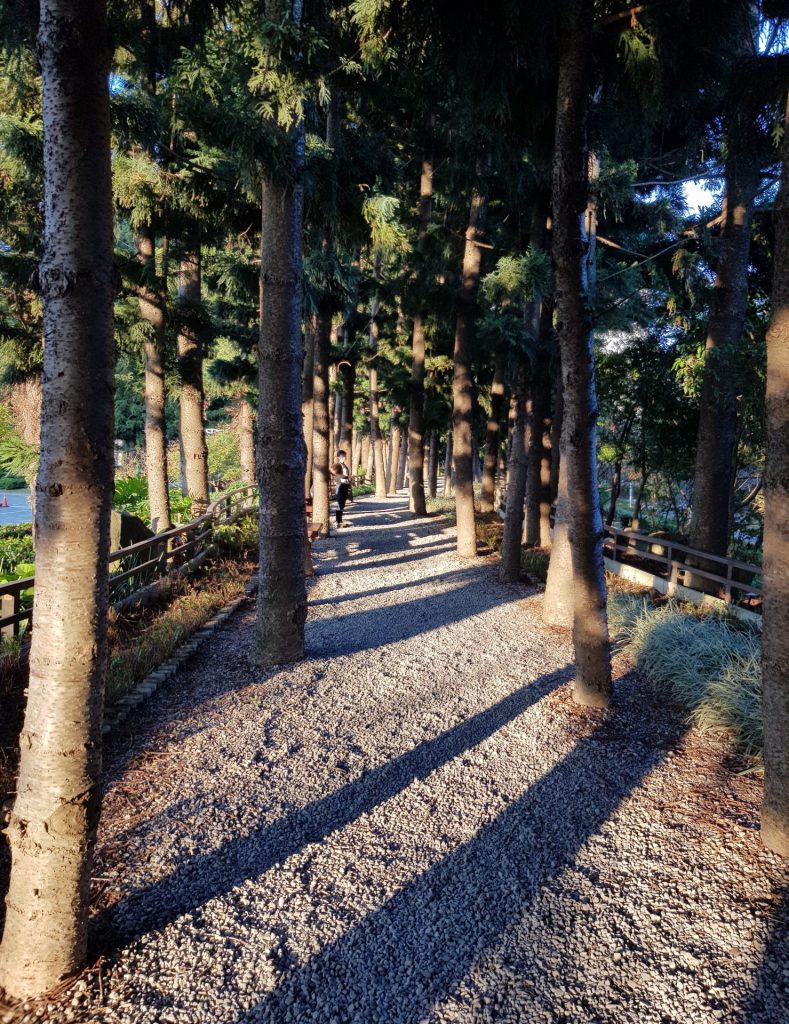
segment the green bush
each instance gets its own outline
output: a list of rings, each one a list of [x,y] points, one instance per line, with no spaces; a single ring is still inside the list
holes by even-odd
[[[703,731],[724,731],[731,734],[739,751],[748,758],[758,762],[762,751],[761,680],[761,639],[757,631],[727,617],[672,602],[656,609],[647,598],[626,594],[612,594],[609,598],[609,626],[614,644],[629,655],[638,667],[662,692],[689,711],[692,722]]]
[[[10,490],[25,489],[27,486],[27,482],[23,477],[10,475],[6,476],[0,476],[0,490]]]
[[[147,480],[143,477],[131,476],[116,479],[113,503],[114,508],[119,511],[124,511],[136,516],[146,523],[150,523],[150,511]],[[181,489],[173,488],[169,493],[171,514],[174,524],[186,523],[192,519],[190,499],[182,494]]]
[[[550,555],[549,551],[539,548],[528,548],[522,547],[521,552],[521,570],[544,584],[547,580],[548,568]]]
[[[258,529],[257,516],[253,514],[243,518],[233,523],[216,526],[213,531],[213,543],[217,553],[221,557],[233,559],[244,559],[257,555],[258,545]]]
[[[31,564],[34,560],[34,555],[32,535],[28,533],[20,536],[0,536],[0,575],[4,581],[19,578],[20,566],[24,565],[28,568],[32,568]],[[33,574],[25,572],[21,576]]]

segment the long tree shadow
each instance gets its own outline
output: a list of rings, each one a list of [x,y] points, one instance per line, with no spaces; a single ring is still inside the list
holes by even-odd
[[[759,968],[755,975],[753,988],[742,1008],[740,1019],[741,1024],[775,1024],[789,1019],[789,977],[786,972],[789,961],[789,884],[785,884],[782,896],[773,916],[769,935],[763,951]]]
[[[228,842],[216,851],[196,856],[180,864],[174,872],[141,891],[126,896],[118,904],[98,914],[92,925],[94,951],[103,954],[123,944],[129,938],[161,927],[187,911],[191,911],[249,879],[255,878],[302,849],[308,843],[318,842],[399,793],[418,779],[423,779],[444,764],[482,742],[571,677],[571,668],[567,665],[524,686],[487,709],[396,758],[372,770],[321,799],[284,817]]]
[[[254,1008],[232,1018],[235,1022],[295,1020],[385,1021],[389,1024],[412,1024],[423,1019],[438,1001],[447,997],[508,926],[514,924],[546,885],[575,859],[582,845],[601,828],[620,803],[659,762],[678,738],[661,747],[616,732],[616,719],[608,718],[590,737],[580,740],[567,756],[468,842],[401,889],[396,895],[308,962],[288,972],[278,989]]]
[[[336,605],[340,603],[358,601],[369,597],[398,592],[428,585],[448,584],[457,579],[468,579],[473,573],[478,571],[476,566],[448,570],[432,575],[421,576],[418,580],[413,580],[391,585],[359,591],[350,591],[345,593],[309,600],[310,608],[325,605]]]

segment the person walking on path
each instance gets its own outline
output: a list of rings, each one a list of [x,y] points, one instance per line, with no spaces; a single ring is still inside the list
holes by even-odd
[[[350,473],[347,463],[347,453],[343,450],[339,450],[337,454],[337,461],[332,468],[335,485],[336,513],[336,524],[338,528],[343,527],[343,513],[351,492]]]

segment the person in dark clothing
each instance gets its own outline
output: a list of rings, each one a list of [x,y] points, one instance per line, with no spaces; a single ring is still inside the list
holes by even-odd
[[[351,486],[349,469],[347,465],[347,453],[340,449],[337,453],[337,462],[332,468],[335,487],[336,511],[336,524],[338,528],[347,525],[343,523],[343,514],[345,506],[350,496]]]

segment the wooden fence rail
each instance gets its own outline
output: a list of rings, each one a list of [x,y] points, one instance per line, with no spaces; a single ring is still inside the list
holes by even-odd
[[[204,514],[191,521],[110,554],[110,603],[117,608],[125,608],[138,603],[147,595],[162,589],[166,578],[190,573],[206,558],[215,527],[230,524],[242,517],[253,513],[257,507],[257,487],[247,485],[230,491],[215,500]],[[19,636],[23,623],[32,623],[32,597],[36,577],[31,577],[0,584],[0,636]]]
[[[761,566],[706,553],[661,536],[654,536],[606,525],[605,554],[614,561],[626,562],[629,557],[657,564],[670,583],[681,584],[686,574],[701,578],[718,584],[727,603],[733,603],[735,590],[743,594],[761,595]]]

